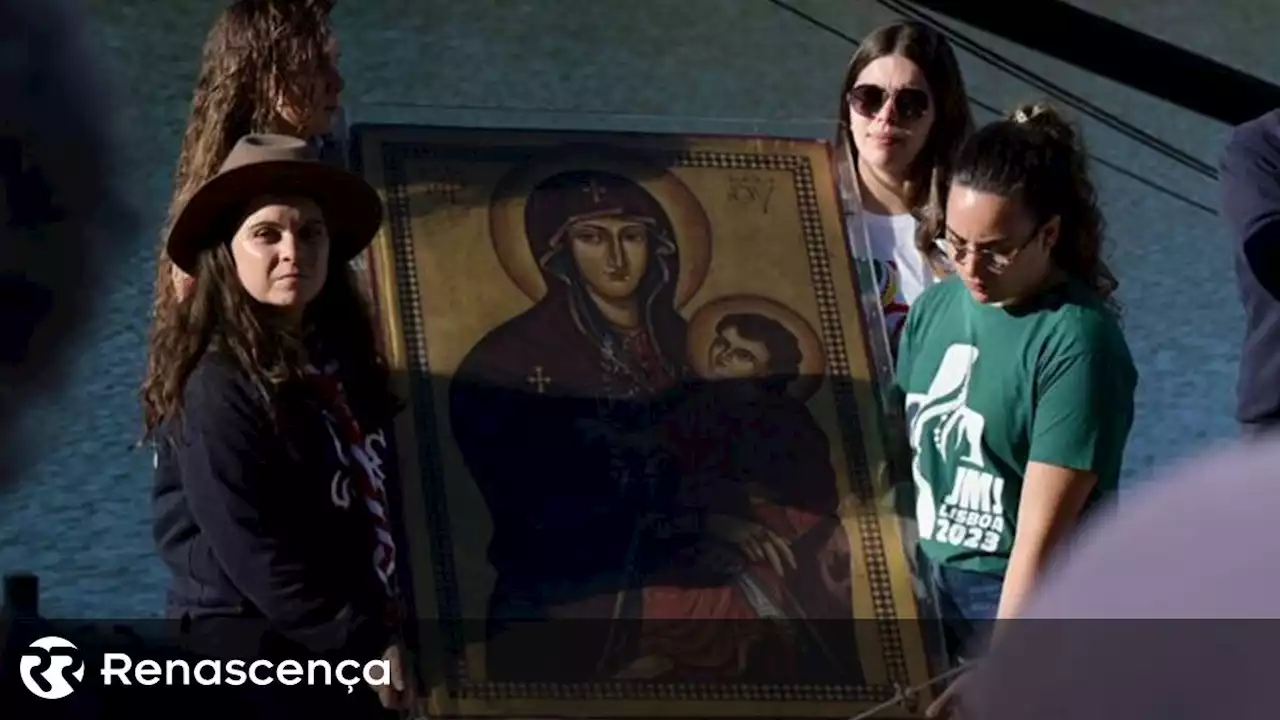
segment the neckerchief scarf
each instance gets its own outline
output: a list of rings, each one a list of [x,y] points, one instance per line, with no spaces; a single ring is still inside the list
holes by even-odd
[[[351,412],[344,388],[336,375],[337,363],[329,363],[322,371],[309,364],[305,369],[306,377],[319,392],[325,403],[324,417],[339,443],[339,457],[360,497],[373,520],[376,540],[373,559],[375,571],[383,584],[389,599],[389,618],[394,624],[400,620],[400,595],[396,580],[396,547],[391,525],[387,515],[388,506],[383,478],[377,462],[367,449],[365,432]]]

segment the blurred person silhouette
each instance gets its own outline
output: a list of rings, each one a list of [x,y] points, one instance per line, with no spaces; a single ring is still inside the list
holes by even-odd
[[[1023,613],[971,672],[959,702],[962,717],[989,720],[1093,720],[1097,718],[1158,718],[1165,720],[1276,718],[1274,691],[1270,685],[1276,649],[1280,644],[1280,606],[1276,601],[1280,564],[1270,542],[1280,501],[1280,485],[1275,482],[1280,460],[1280,442],[1270,439],[1217,449],[1157,473],[1127,494],[1122,508],[1113,506],[1098,514],[1059,556],[1024,607]]]
[[[111,245],[132,228],[132,215],[116,190],[110,120],[113,108],[86,37],[84,24],[66,1],[4,0],[0,4],[0,32],[5,53],[0,63],[0,439],[0,489],[8,489],[24,459],[17,429],[24,404],[61,389],[77,333],[94,320],[103,280],[125,256]]]
[[[1280,110],[1275,110],[1234,128],[1222,153],[1220,165],[1221,214],[1236,245],[1235,268],[1239,295],[1246,317],[1246,333],[1242,344],[1238,379],[1236,417],[1245,436],[1271,431],[1280,424]]]
[[[111,133],[114,108],[104,77],[99,74],[84,22],[71,3],[60,0],[0,0],[0,43],[5,51],[0,61],[0,491],[11,490],[25,460],[20,430],[25,408],[44,396],[62,391],[78,334],[95,319],[105,278],[127,257],[113,243],[134,229],[135,219],[117,190]],[[53,704],[17,687],[17,649],[46,633],[47,626],[18,607],[0,608],[0,690],[6,717],[80,718],[92,715],[94,700],[91,693]]]

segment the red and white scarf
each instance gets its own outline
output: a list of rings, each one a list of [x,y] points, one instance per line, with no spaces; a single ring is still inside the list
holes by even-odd
[[[393,619],[398,618],[400,596],[396,581],[396,547],[388,512],[384,476],[380,466],[382,462],[369,444],[372,439],[386,447],[386,441],[381,430],[374,436],[367,436],[350,409],[343,386],[336,376],[336,363],[329,363],[322,372],[309,364],[306,370],[307,377],[321,394],[326,406],[325,419],[338,447],[339,458],[346,467],[351,481],[365,507],[374,521],[376,543],[373,558],[375,572],[381,580],[389,598]]]

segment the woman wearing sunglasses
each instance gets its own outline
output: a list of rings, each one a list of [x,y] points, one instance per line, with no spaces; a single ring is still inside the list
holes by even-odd
[[[835,152],[846,161],[839,169],[854,211],[847,220],[853,256],[859,260],[860,277],[865,278],[863,303],[872,335],[880,389],[892,388],[897,341],[911,305],[923,291],[948,272],[944,258],[934,243],[942,228],[942,204],[953,158],[962,142],[972,131],[973,121],[958,63],[947,39],[927,25],[901,21],[876,29],[865,37],[850,60],[841,91],[839,113],[842,127]],[[897,430],[887,434],[895,466],[906,466],[908,454],[900,407],[890,391],[882,399],[886,426]],[[916,594],[927,616],[932,602],[922,558],[913,558]],[[888,502],[908,516],[914,501],[910,483],[895,483]],[[901,528],[906,535],[915,536],[917,529],[908,524]]]
[[[923,293],[912,307],[898,348],[897,383],[905,398],[921,545],[955,656],[971,656],[985,639],[977,624],[1016,616],[1052,554],[1086,514],[1116,493],[1123,453],[1133,420],[1137,375],[1112,296],[1117,283],[1102,261],[1103,223],[1083,151],[1072,128],[1047,106],[1029,106],[977,131],[957,156],[946,204],[944,236],[937,243],[957,272]]]
[[[894,348],[910,304],[947,269],[933,242],[941,230],[942,200],[952,158],[974,125],[958,63],[946,38],[925,24],[902,22],[879,28],[865,38],[850,61],[841,92],[840,114],[842,130],[838,151],[850,164],[858,209],[851,221],[854,255],[872,260],[890,350]]]

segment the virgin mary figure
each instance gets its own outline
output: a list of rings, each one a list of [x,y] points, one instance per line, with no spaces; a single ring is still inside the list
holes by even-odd
[[[628,177],[597,170],[576,170],[553,175],[533,187],[524,210],[524,231],[546,284],[546,292],[533,306],[487,333],[462,361],[450,388],[450,418],[455,441],[489,508],[493,529],[488,558],[497,575],[490,599],[488,670],[492,678],[531,680],[553,669],[556,679],[588,679],[609,672],[598,663],[619,653],[613,619],[635,615],[640,583],[652,566],[661,565],[664,541],[652,520],[674,511],[676,481],[662,455],[649,441],[667,403],[690,373],[686,364],[687,323],[674,307],[679,264],[675,231],[665,210],[649,192]],[[546,640],[527,636],[529,643],[503,642],[499,636],[520,637],[515,627],[557,618],[588,622],[554,623],[555,668],[542,660]]]

